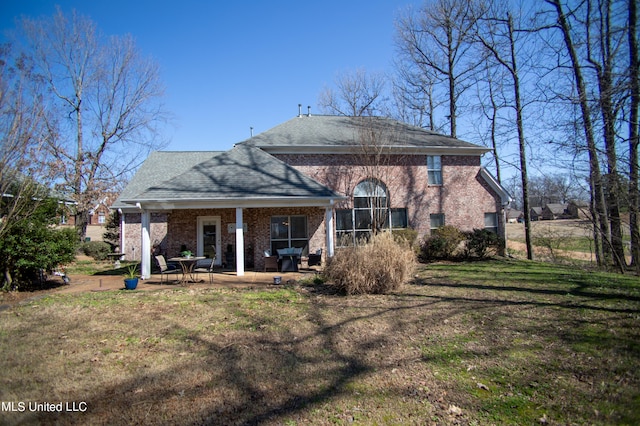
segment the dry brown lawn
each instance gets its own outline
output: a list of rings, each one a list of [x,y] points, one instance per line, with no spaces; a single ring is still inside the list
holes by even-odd
[[[323,285],[261,286],[235,289],[197,287],[128,292],[117,290],[49,295],[0,310],[0,402],[67,402],[86,408],[85,412],[0,411],[0,424],[222,424],[226,425],[389,424],[631,424],[640,422],[640,289],[636,278],[584,273],[569,268],[508,261],[428,265],[421,268],[415,282],[390,295],[344,297],[332,293]]]
[[[562,235],[578,237],[587,237],[591,236],[592,226],[590,222],[584,220],[570,219],[561,219],[563,220],[541,221],[535,221],[531,222],[532,228],[532,233],[543,230],[550,229]],[[507,235],[509,239],[524,239],[524,223],[509,223],[507,226]]]

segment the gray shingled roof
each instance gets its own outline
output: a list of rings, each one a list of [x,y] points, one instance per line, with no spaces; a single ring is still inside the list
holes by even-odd
[[[342,198],[338,194],[260,149],[244,144],[239,144],[229,151],[218,153],[166,153],[156,153],[145,162],[136,176],[136,182],[132,181],[120,198],[120,202],[193,202],[213,200],[262,200],[292,198]],[[183,164],[182,173],[174,174],[179,164]],[[164,165],[171,163],[169,172],[163,172]],[[200,161],[194,161],[199,155]]]
[[[399,149],[403,148],[425,150],[436,148],[441,149],[451,149],[452,152],[466,150],[479,154],[486,152],[487,148],[433,132],[388,118],[380,117],[356,117],[313,115],[303,115],[294,118],[271,129],[257,135],[243,142],[271,151],[278,149],[290,148],[296,151],[316,149],[320,151],[324,150],[352,148],[359,145],[362,141],[368,141],[373,136],[379,139],[378,146],[386,146]]]
[[[121,200],[131,200],[150,187],[156,185],[161,182],[167,181],[183,173],[192,167],[206,160],[223,153],[223,151],[219,151],[215,152],[211,151],[182,151],[178,152],[174,151],[155,151],[150,154],[127,185],[111,208],[131,207]]]
[[[339,199],[343,197],[268,153],[297,152],[327,152],[349,153],[363,142],[368,143],[373,136],[377,139],[376,145],[411,153],[426,153],[430,152],[479,155],[489,150],[483,147],[391,119],[379,117],[356,117],[303,115],[290,120],[241,143],[227,152],[154,152],[146,160],[112,207],[117,208],[130,207],[138,202],[159,206],[163,203],[215,202],[239,200],[255,200],[258,206],[259,200],[310,199]]]

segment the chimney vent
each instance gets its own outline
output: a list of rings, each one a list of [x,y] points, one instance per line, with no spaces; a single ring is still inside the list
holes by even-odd
[[[302,111],[301,107],[302,109],[302,104],[298,104],[298,110],[299,108],[298,117],[301,117],[302,116],[302,112],[300,111]]]
[[[310,117],[311,116],[310,109],[312,107],[308,106],[307,109],[308,107],[308,112],[307,116]]]
[[[250,127],[250,136],[253,137],[253,127]]]

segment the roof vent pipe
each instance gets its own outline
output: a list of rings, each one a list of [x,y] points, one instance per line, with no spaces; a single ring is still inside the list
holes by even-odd
[[[310,117],[311,116],[310,112],[310,108],[312,107],[308,106],[307,109],[308,107],[308,112],[307,116]]]
[[[299,117],[303,116],[302,115],[301,108],[302,108],[302,104],[298,104],[299,111],[298,116]]]
[[[250,136],[253,137],[253,127],[250,127]]]

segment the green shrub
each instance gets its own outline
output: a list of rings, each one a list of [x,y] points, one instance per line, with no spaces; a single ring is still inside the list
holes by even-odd
[[[414,255],[408,244],[396,242],[390,234],[385,232],[371,237],[366,243],[341,249],[328,261],[324,272],[330,284],[342,292],[350,295],[355,294],[384,294],[397,289],[405,282],[411,278],[415,265]]]
[[[89,241],[82,244],[82,252],[86,255],[95,259],[99,261],[105,260],[109,257],[107,256],[111,251],[112,249],[110,244],[102,241]]]
[[[51,226],[55,221],[58,204],[56,199],[45,199],[29,216],[19,217],[12,222],[11,226],[6,228],[0,240],[0,267],[3,272],[1,290],[33,290],[38,288],[41,284],[42,271],[52,270],[62,264],[70,263],[74,259],[78,238],[74,229],[56,229]]]
[[[415,229],[407,228],[405,229],[397,229],[392,231],[393,236],[395,241],[399,243],[406,242],[410,247],[414,247],[417,241],[418,233]]]
[[[494,232],[484,229],[474,229],[473,231],[465,233],[465,255],[468,257],[474,257],[484,258],[490,255],[496,254],[504,243],[504,240]]]
[[[120,244],[120,222],[121,218],[118,210],[113,210],[109,215],[106,222],[105,227],[105,231],[103,234],[103,241],[111,245],[112,248],[118,247]]]
[[[458,250],[462,241],[464,241],[464,234],[454,226],[446,225],[433,231],[430,236],[425,236],[420,247],[420,260],[424,262],[440,259],[452,259]]]

